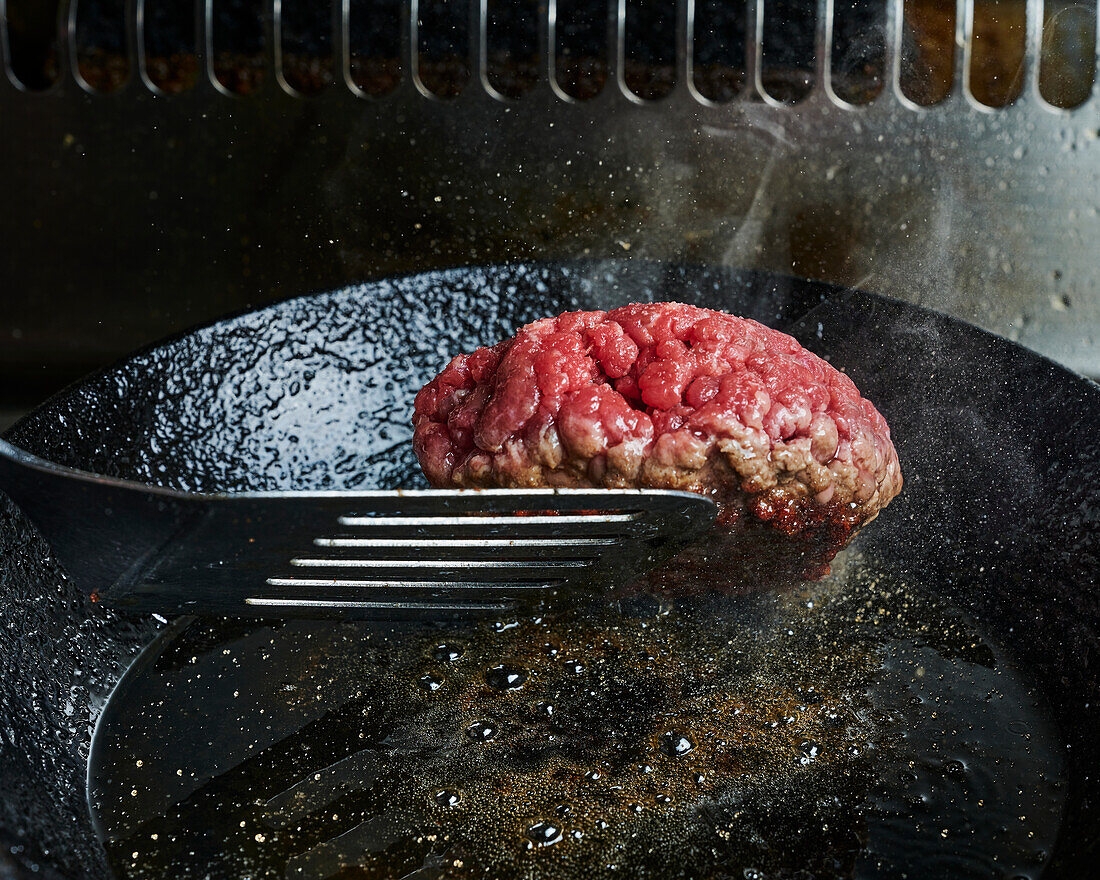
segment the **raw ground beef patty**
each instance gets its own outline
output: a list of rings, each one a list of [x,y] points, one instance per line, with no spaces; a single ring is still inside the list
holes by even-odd
[[[848,377],[786,335],[748,319],[678,303],[631,304],[608,312],[572,312],[530,323],[509,340],[456,357],[415,398],[414,449],[428,480],[436,487],[632,487],[689,490],[713,497],[721,507],[715,534],[655,574],[654,586],[687,587],[702,574],[712,584],[719,563],[733,588],[824,575],[836,553],[899,492],[903,479],[886,422]]]

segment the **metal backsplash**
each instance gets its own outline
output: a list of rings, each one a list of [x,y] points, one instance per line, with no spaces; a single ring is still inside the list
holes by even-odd
[[[62,7],[52,76],[33,93],[13,70],[10,38],[3,40],[8,77],[0,77],[0,285],[0,368],[9,398],[32,397],[82,370],[172,331],[249,306],[377,276],[446,265],[579,256],[715,262],[841,282],[940,309],[1015,339],[1083,373],[1100,376],[1100,96],[1095,83],[1096,8],[1001,0],[995,7],[1020,34],[1021,60],[1000,88],[1011,104],[987,107],[971,73],[983,48],[973,0],[939,9],[956,33],[939,103],[921,107],[906,86],[908,41],[922,40],[912,0],[880,2],[882,76],[863,93],[838,85],[834,57],[834,0],[817,0],[813,58],[801,73],[809,94],[790,105],[766,77],[765,0],[746,4],[744,64],[729,80],[740,92],[724,104],[705,98],[697,56],[696,0],[680,0],[668,41],[676,53],[658,78],[669,94],[656,101],[640,99],[627,48],[632,2],[611,2],[607,22],[610,50],[598,63],[608,83],[592,100],[578,100],[562,88],[558,6],[551,0],[537,11],[538,60],[514,99],[494,76],[487,0],[473,3],[468,54],[457,59],[473,75],[455,98],[433,94],[417,0],[402,6],[395,58],[369,69],[397,86],[382,98],[368,95],[351,40],[356,0],[335,4],[330,54],[312,68],[292,52],[284,19],[290,0],[264,4],[262,44],[246,82],[227,80],[214,39],[216,0],[197,8],[198,52],[173,62],[150,54],[145,1],[127,4],[119,54],[96,69],[79,50],[79,3]],[[1084,101],[1072,109],[1054,107],[1040,81],[1040,57],[1066,7],[1086,23]],[[178,65],[176,86],[164,82],[164,65]]]

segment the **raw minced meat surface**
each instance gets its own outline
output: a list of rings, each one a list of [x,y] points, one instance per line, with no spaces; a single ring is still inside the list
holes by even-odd
[[[512,339],[456,357],[415,399],[414,448],[428,480],[437,487],[632,487],[690,490],[713,496],[721,508],[716,538],[738,537],[708,549],[752,561],[761,578],[776,574],[776,561],[799,576],[821,576],[837,551],[901,490],[902,477],[887,423],[847,376],[798,344],[792,337],[748,319],[679,303],[645,303],[603,311],[565,313],[524,326]],[[746,530],[758,539],[754,548],[743,540]]]

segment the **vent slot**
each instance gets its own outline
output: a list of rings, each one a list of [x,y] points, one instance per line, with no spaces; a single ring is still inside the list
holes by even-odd
[[[938,0],[905,0],[903,10],[903,26],[899,78],[899,89],[908,100],[920,106],[932,106],[944,100],[950,93],[954,84],[954,65],[956,41],[956,16],[954,4],[945,4]]]
[[[210,44],[209,54],[213,79],[222,90],[230,94],[245,95],[254,93],[262,87],[266,77],[265,38],[264,25],[266,8],[264,0],[208,0],[208,37]]]
[[[487,0],[485,71],[489,86],[501,96],[517,99],[535,87],[539,79],[539,20],[540,10],[538,0]]]
[[[139,17],[139,43],[141,50],[141,66],[147,82],[154,90],[166,94],[180,94],[194,87],[198,79],[199,64],[196,52],[196,10],[194,5],[166,0],[139,0],[141,13]]]
[[[625,0],[625,17],[623,41],[623,81],[628,90],[642,100],[652,101],[662,99],[671,94],[676,82],[676,58],[677,6],[675,0]]]
[[[761,81],[764,92],[775,101],[791,104],[800,101],[809,95],[815,83],[815,36],[817,17],[817,0],[776,0],[763,3],[761,58]]]
[[[556,7],[556,22],[554,26],[555,48],[555,77],[558,88],[567,96],[577,100],[588,100],[598,95],[605,86],[608,75],[608,30],[607,7],[582,0],[549,0],[552,11]]]
[[[347,73],[351,87],[366,96],[380,97],[393,91],[402,80],[401,37],[404,20],[402,0],[345,0],[348,4],[346,24],[348,65]]]
[[[744,90],[746,76],[748,4],[745,0],[696,0],[694,26],[692,38],[692,75],[694,87],[704,99],[718,103],[729,101]]]
[[[968,8],[972,16],[969,31],[972,35],[969,42],[970,52],[967,84],[970,95],[981,104],[991,107],[1002,107],[1013,103],[1020,95],[1023,87],[1027,32],[1024,0],[972,0]]]
[[[833,37],[830,60],[830,81],[834,94],[843,101],[855,105],[869,104],[883,91],[885,72],[885,0],[834,0]]]
[[[9,75],[18,86],[30,91],[42,91],[51,88],[59,81],[61,73],[61,60],[57,4],[38,0],[8,0],[5,11],[0,8],[0,14],[6,14],[6,28],[2,31],[6,37],[5,52]]]
[[[1095,81],[1097,33],[1097,0],[1046,0],[1044,11],[1044,23],[1039,72],[1039,91],[1044,100],[1056,107],[1069,109],[1079,106],[1089,98]]]
[[[470,26],[471,0],[418,0],[413,0],[417,13],[418,80],[423,89],[436,97],[453,98],[462,92],[471,77],[470,50]]]
[[[333,29],[334,14],[331,0],[277,0],[275,7],[279,14],[276,22],[277,44],[279,51],[278,66],[283,86],[293,93],[310,96],[318,94],[330,85],[334,80]]]
[[[95,93],[106,94],[116,92],[126,84],[130,75],[130,65],[126,31],[126,0],[72,0],[70,15],[77,75],[82,86]]]

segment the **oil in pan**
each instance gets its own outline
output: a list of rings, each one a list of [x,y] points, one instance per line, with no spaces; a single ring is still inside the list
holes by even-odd
[[[663,604],[649,598],[435,629],[359,624],[196,622],[178,627],[153,646],[118,689],[99,724],[91,764],[90,797],[114,871],[122,878],[655,878],[884,877],[1037,876],[1056,837],[1064,793],[1060,745],[1041,706],[1012,666],[966,617],[920,589],[887,582],[853,557],[831,578],[797,593],[685,598]]]

